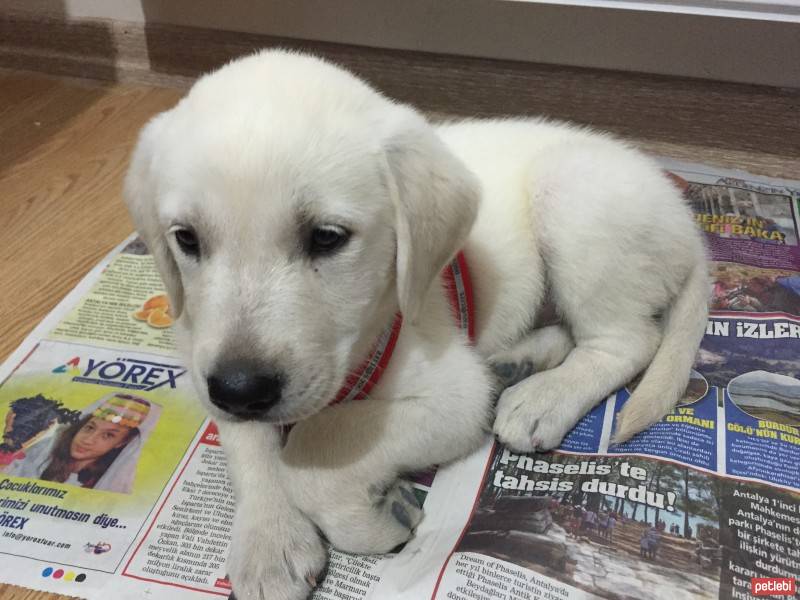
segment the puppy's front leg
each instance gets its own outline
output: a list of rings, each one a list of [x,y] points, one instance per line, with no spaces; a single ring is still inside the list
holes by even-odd
[[[232,535],[232,543],[227,565],[235,596],[239,600],[306,600],[315,585],[318,575],[324,570],[327,555],[314,524],[293,506],[280,478],[280,434],[273,426],[256,422],[231,422],[219,421],[218,425],[228,461],[228,468],[234,488],[237,504]]]
[[[408,540],[423,514],[409,485],[398,478],[402,475],[454,460],[472,451],[488,438],[494,382],[489,370],[472,349],[456,344],[438,354],[420,352],[418,365],[412,356],[407,363],[408,371],[381,388],[368,399],[331,407],[294,427],[284,451],[284,465],[292,481],[291,492],[297,505],[316,522],[336,549],[357,553],[385,553]]]

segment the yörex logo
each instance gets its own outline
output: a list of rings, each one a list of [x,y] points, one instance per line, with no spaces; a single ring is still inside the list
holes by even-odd
[[[89,359],[85,372],[81,375],[73,377],[72,381],[76,382],[96,384],[127,389],[143,390],[150,391],[168,384],[170,388],[176,388],[176,380],[186,372],[185,368],[179,366],[157,363],[143,360],[128,358],[118,358],[113,361]]]

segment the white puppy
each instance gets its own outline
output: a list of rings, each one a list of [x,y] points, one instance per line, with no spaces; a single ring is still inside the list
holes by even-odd
[[[422,515],[400,475],[458,458],[474,449],[489,431],[497,371],[508,387],[500,397],[493,429],[501,441],[520,451],[554,448],[587,410],[646,368],[646,374],[623,412],[616,435],[623,440],[665,414],[683,392],[706,323],[707,274],[701,238],[678,192],[653,162],[615,139],[583,129],[540,121],[472,121],[433,127],[411,107],[392,102],[347,72],[312,57],[272,50],[239,60],[200,80],[176,107],[154,118],[143,130],[126,182],[126,198],[138,229],[152,251],[180,319],[184,349],[198,395],[219,425],[238,501],[229,569],[239,599],[305,599],[326,559],[317,528],[340,550],[363,553],[386,552],[407,540]],[[393,355],[368,398],[329,406],[348,375],[357,370],[400,311],[404,315]],[[471,272],[476,311],[474,345],[456,324],[439,273],[462,250]],[[557,307],[562,324],[533,329],[546,295]],[[284,441],[279,424],[296,424]]]

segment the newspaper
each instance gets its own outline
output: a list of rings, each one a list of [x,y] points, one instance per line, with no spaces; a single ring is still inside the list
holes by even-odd
[[[663,161],[685,192],[699,226],[707,232],[714,276],[711,316],[686,395],[670,415],[624,444],[608,445],[615,418],[637,381],[611,396],[583,418],[555,453],[520,455],[490,441],[473,455],[437,471],[418,475],[414,484],[426,514],[413,539],[401,551],[383,556],[352,556],[332,550],[328,574],[312,596],[316,600],[408,599],[487,600],[589,598],[629,599],[750,598],[760,591],[780,591],[800,575],[800,248],[798,241],[800,183],[771,180],[700,166]],[[96,267],[0,368],[0,427],[4,427],[0,460],[0,577],[3,582],[91,599],[196,598],[231,594],[225,566],[235,505],[217,430],[194,400],[190,379],[175,349],[170,304],[146,248],[133,236]]]

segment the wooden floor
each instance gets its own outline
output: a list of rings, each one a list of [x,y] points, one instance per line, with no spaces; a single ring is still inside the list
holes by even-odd
[[[133,230],[119,194],[128,155],[140,127],[151,115],[173,105],[182,94],[181,90],[50,78],[40,75],[0,71],[0,283],[0,360],[4,359],[98,260]],[[657,127],[649,127],[647,119],[641,120],[634,131],[624,131],[649,152],[690,160],[744,168],[767,175],[800,178],[800,140],[775,139],[776,130],[796,137],[798,106],[789,98],[777,114],[773,105],[764,128],[755,128],[740,147],[731,143],[732,131],[703,131],[702,119],[687,126],[686,115],[704,115],[708,95],[682,98],[681,119],[669,128],[670,104],[662,105],[662,118]],[[737,110],[748,123],[758,122],[760,107],[767,108],[766,95],[760,92],[751,96],[762,100],[746,106],[730,105],[731,114],[722,120],[707,116],[713,127],[725,122],[735,128]],[[603,123],[616,106],[603,102],[592,108],[574,112],[572,117],[586,123]],[[62,598],[0,585],[0,600],[38,600],[42,598]],[[714,145],[715,137],[725,142]]]
[[[114,85],[109,86],[0,72],[0,281],[5,292],[0,295],[0,360],[4,359],[32,329],[100,258],[132,231],[132,224],[119,196],[127,158],[139,129],[151,115],[173,105],[182,93],[176,90]]]

